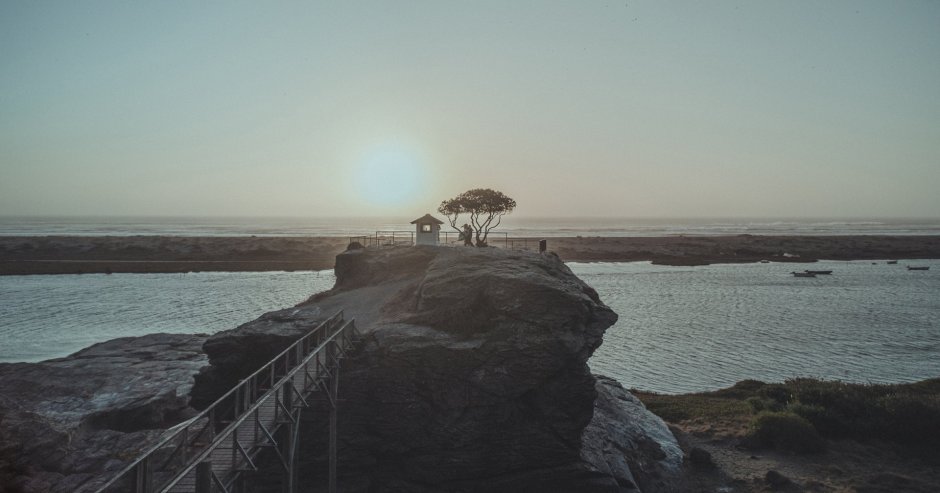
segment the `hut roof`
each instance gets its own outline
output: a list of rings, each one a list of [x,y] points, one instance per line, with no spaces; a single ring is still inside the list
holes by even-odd
[[[434,217],[429,214],[425,214],[425,215],[415,220],[411,221],[411,224],[422,223],[429,223],[444,224],[444,222]]]

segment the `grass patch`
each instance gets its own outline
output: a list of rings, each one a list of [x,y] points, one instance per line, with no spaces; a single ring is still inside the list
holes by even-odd
[[[729,388],[707,393],[679,395],[663,395],[634,392],[650,410],[667,421],[677,423],[696,419],[716,422],[750,420],[752,433],[760,442],[794,450],[813,449],[816,445],[788,444],[779,430],[788,430],[806,438],[805,443],[813,444],[812,434],[831,439],[851,439],[864,442],[874,439],[896,443],[940,458],[940,408],[940,378],[909,384],[888,385],[858,384],[802,378],[773,384],[752,380],[745,380]]]
[[[722,397],[716,397],[704,394],[670,395],[634,392],[649,410],[663,419],[670,422],[678,422],[695,419],[716,420],[731,420],[746,417],[751,414],[751,410],[747,402],[738,399]]]
[[[814,427],[807,419],[790,412],[778,412],[764,411],[757,414],[751,422],[751,437],[760,445],[785,451],[799,453],[817,453],[825,450],[825,442]]]

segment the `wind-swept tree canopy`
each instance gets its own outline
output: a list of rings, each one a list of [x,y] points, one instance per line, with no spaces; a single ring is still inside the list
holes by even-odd
[[[469,215],[469,223],[474,233],[476,246],[481,247],[486,246],[488,234],[491,230],[499,226],[502,216],[512,212],[516,206],[515,200],[498,191],[490,189],[471,189],[451,199],[443,201],[437,211],[446,216],[451,226],[458,232],[464,232],[457,224],[460,215]]]

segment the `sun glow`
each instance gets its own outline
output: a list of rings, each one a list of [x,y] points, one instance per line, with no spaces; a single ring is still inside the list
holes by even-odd
[[[356,181],[362,195],[362,199],[375,205],[383,205],[388,206],[404,204],[414,199],[424,189],[425,179],[423,168],[419,163],[418,159],[409,153],[397,150],[381,150],[370,154],[363,160],[356,175]]]

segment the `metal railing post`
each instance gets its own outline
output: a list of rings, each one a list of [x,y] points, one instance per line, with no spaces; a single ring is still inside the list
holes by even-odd
[[[339,365],[336,365],[331,372],[330,381],[330,391],[332,395],[331,404],[329,415],[329,471],[328,479],[329,493],[337,493],[337,415],[338,393]],[[334,341],[334,348],[338,343]]]
[[[149,457],[147,457],[137,466],[135,491],[138,493],[150,493],[152,490],[151,462]]]
[[[196,466],[195,479],[195,493],[211,493],[212,485],[212,463],[209,461],[203,461]]]

